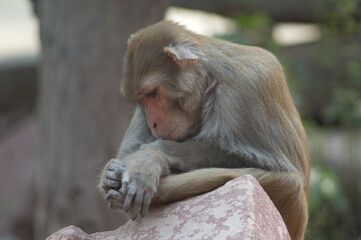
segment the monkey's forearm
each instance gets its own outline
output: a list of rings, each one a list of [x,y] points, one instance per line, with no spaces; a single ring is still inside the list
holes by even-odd
[[[193,140],[188,140],[183,142],[179,142],[166,140],[158,140],[146,146],[153,147],[158,149],[164,154],[166,158],[168,163],[168,167],[173,170],[184,172],[196,169],[205,168],[215,167],[226,168],[238,168],[246,166],[240,157],[228,153],[216,145],[209,143],[204,142],[200,142]]]

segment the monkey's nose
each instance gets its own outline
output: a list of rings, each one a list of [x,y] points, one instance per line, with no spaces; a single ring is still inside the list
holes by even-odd
[[[156,128],[157,127],[157,123],[156,122],[153,124],[153,128]]]

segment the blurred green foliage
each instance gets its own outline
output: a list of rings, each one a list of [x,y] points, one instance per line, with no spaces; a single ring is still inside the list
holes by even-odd
[[[315,117],[321,125],[328,127],[361,127],[361,41],[357,41],[361,38],[361,33],[348,35],[343,33],[337,35],[324,32],[323,37],[318,43],[313,44],[311,52],[312,57],[303,69],[303,71],[298,71],[297,79],[290,80],[297,83],[302,86],[299,92],[306,91],[304,105],[313,106],[318,103],[318,109],[313,109],[313,112],[306,112],[313,107],[309,107],[305,112],[303,108],[299,109],[306,117],[310,118]],[[295,72],[294,65],[291,70]],[[294,77],[294,74],[289,75]]]
[[[333,123],[342,126],[360,126],[361,120],[361,91],[358,89],[343,88],[339,88],[334,90],[332,94],[333,99],[329,105],[326,108],[323,113],[326,123]]]
[[[257,29],[258,33],[261,29],[267,29],[272,21],[270,17],[263,11],[258,11],[251,15],[247,14],[239,13],[234,16],[234,18],[240,27],[244,29],[253,29],[251,30]]]
[[[350,235],[353,235],[352,218],[350,211],[353,211],[345,194],[343,191],[343,187],[340,179],[336,172],[324,165],[312,166],[310,187],[309,208],[309,221],[307,230],[306,239],[318,240],[341,239],[350,239]]]
[[[324,36],[336,36],[331,44],[327,44],[322,47],[325,48],[336,47],[341,53],[331,55],[324,63],[335,69],[334,79],[332,81],[334,85],[331,94],[331,100],[323,112],[323,116],[325,124],[349,127],[361,127],[361,40],[361,23],[360,19],[361,5],[361,0],[323,0],[323,8],[325,19],[323,23],[323,28]]]
[[[361,11],[361,0],[322,0],[321,5],[322,15],[325,16],[324,26],[326,31],[329,32],[338,34],[339,33],[352,33],[359,32],[361,27],[359,18],[361,17],[359,15]]]
[[[271,32],[273,24],[272,19],[268,16],[266,12],[262,11],[258,11],[253,14],[249,14],[239,13],[233,16],[233,19],[237,26],[238,27],[236,33],[229,35],[218,35],[214,37],[216,37],[241,44],[250,45],[260,46],[264,47],[268,49],[277,49],[278,45],[273,41]]]
[[[361,139],[361,129],[357,130],[352,129],[343,131],[333,131],[312,127],[308,127],[308,138],[311,149],[311,162],[312,166],[311,171],[310,187],[309,206],[309,216],[308,231],[305,239],[315,240],[344,239],[361,239],[361,210],[359,207],[361,203],[361,179],[359,173],[361,168],[358,150]],[[333,155],[337,152],[337,156],[332,156],[333,160],[324,161],[327,154]],[[343,154],[350,155],[340,159]],[[335,148],[342,149],[343,152],[336,150]],[[337,142],[337,146],[333,144]]]

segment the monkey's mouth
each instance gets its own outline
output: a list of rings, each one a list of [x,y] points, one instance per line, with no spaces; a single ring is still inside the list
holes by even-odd
[[[158,132],[157,133],[156,122],[153,126],[152,130],[151,128],[153,134],[157,139],[170,140],[177,140],[178,136],[178,134],[176,134],[174,135],[179,127],[179,125],[175,126],[171,131],[165,134],[164,135]]]
[[[177,136],[173,136],[172,138],[172,136],[176,131],[179,127],[179,125],[176,125],[171,131],[164,139],[175,140],[177,139],[178,135],[179,134],[174,134]]]

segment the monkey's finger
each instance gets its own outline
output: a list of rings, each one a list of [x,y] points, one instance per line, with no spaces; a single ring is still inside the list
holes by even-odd
[[[123,206],[123,210],[126,212],[128,212],[130,208],[131,204],[136,192],[136,190],[133,186],[133,188],[129,188],[127,192]]]
[[[123,210],[123,201],[121,201],[114,199],[110,199],[108,200],[107,200],[109,207],[112,206],[114,206],[111,208],[115,208],[115,207],[120,209]]]
[[[142,207],[141,212],[141,216],[143,217],[148,213],[149,207],[151,200],[151,196],[150,192],[146,192],[143,199]]]
[[[105,198],[108,202],[109,203],[108,206],[113,209],[122,209],[124,198],[119,192],[114,190],[110,190],[107,194]]]
[[[129,175],[126,173],[124,173],[122,179],[122,184],[121,191],[123,195],[127,195],[129,182]]]
[[[108,179],[112,180],[116,180],[121,181],[122,177],[122,172],[118,171],[114,170],[116,171],[108,171],[105,173],[105,177]]]
[[[118,179],[120,180],[122,177],[122,176],[125,172],[125,167],[119,167],[114,170],[114,174],[117,178]]]
[[[113,203],[109,203],[108,206],[109,208],[113,209],[117,209],[118,210],[122,209],[122,207]]]
[[[109,163],[107,167],[108,170],[113,171],[115,170],[118,165],[114,163]]]
[[[104,179],[101,181],[101,185],[100,185],[104,192],[105,193],[109,193],[107,192],[111,189],[118,189],[120,188],[120,184],[119,187],[117,183],[116,185],[113,181],[113,180]]]
[[[104,178],[102,181],[102,187],[105,188],[114,188],[119,189],[121,187],[121,183],[120,181]]]
[[[121,202],[122,204],[124,201],[124,195],[123,195],[119,192],[112,189],[110,190],[109,190],[105,198],[107,200],[113,200],[113,199]]]
[[[111,171],[119,170],[124,172],[125,170],[125,166],[124,166],[119,163],[112,162],[108,164],[107,169]]]
[[[115,199],[109,199],[106,201],[110,204],[109,205],[111,204],[120,207],[118,208],[123,208],[123,201],[122,201]]]
[[[135,220],[138,216],[141,209],[142,203],[143,202],[144,190],[138,190],[136,193],[134,200],[132,209],[131,214],[132,221],[133,220]]]

